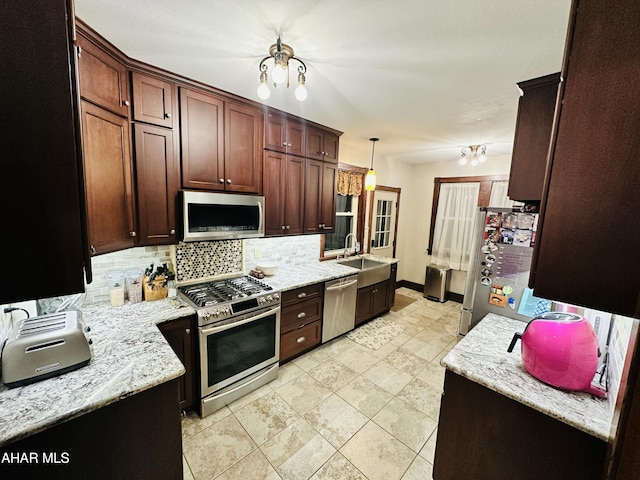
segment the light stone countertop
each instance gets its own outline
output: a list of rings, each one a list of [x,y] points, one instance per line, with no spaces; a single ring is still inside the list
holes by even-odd
[[[522,322],[494,314],[488,314],[442,359],[441,364],[449,370],[505,396],[569,425],[605,441],[609,441],[613,412],[608,399],[601,399],[584,392],[567,392],[547,385],[530,375],[522,366],[520,342],[510,354],[507,349],[515,332],[522,332],[525,326]]]
[[[185,372],[183,366],[156,326],[161,323],[194,314],[194,310],[189,306],[174,308],[167,299],[133,304],[127,303],[121,307],[112,307],[106,302],[84,305],[82,309],[84,325],[91,328],[89,336],[92,341],[92,358],[88,365],[62,375],[21,387],[11,389],[0,383],[0,447],[52,427],[178,377]],[[275,276],[265,277],[264,281],[278,290],[288,290],[357,273],[357,269],[341,265],[334,261],[323,261],[300,266],[281,266]],[[375,260],[394,263],[397,259],[364,255]]]
[[[0,447],[57,425],[178,377],[184,373],[185,369],[159,330],[157,324],[193,314],[194,310],[190,307],[174,308],[167,299],[148,302],[112,307],[106,302],[86,305],[82,307],[84,325],[91,328],[88,336],[92,341],[92,358],[88,365],[62,375],[20,387],[10,389],[4,385],[0,385]]]

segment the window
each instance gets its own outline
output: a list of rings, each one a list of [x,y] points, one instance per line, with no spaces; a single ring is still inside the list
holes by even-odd
[[[390,230],[392,222],[391,216],[392,212],[392,200],[378,200],[375,215],[375,229],[373,233],[372,247],[377,248],[388,247],[390,242],[391,234]]]
[[[358,220],[358,207],[359,197],[351,195],[342,195],[338,194],[336,201],[336,222],[335,233],[325,235],[325,247],[324,256],[336,255],[343,252],[345,243],[345,239],[348,234],[357,232]],[[350,240],[349,246],[354,245],[354,240]]]

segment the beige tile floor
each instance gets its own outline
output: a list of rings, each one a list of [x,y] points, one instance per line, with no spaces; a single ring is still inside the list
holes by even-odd
[[[439,360],[455,345],[460,305],[454,302],[439,303],[424,299],[420,293],[402,287],[398,292],[418,300],[397,312],[390,312],[384,316],[405,327],[404,332],[376,351],[366,348],[342,336],[282,366],[277,379],[204,419],[192,413],[183,418],[183,454],[184,476],[185,480],[318,480],[322,479],[341,480],[423,480],[431,478],[437,425],[444,373]]]

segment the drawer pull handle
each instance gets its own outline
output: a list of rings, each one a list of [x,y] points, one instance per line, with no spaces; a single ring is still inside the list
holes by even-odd
[[[304,292],[298,294],[298,298],[303,298],[307,296],[308,295]]]
[[[306,313],[304,312],[302,312],[298,314],[297,317],[297,318],[301,319],[299,318],[303,318],[306,317]]]
[[[303,336],[301,337],[300,337],[295,341],[299,344],[300,344],[304,342],[305,342],[306,338]]]

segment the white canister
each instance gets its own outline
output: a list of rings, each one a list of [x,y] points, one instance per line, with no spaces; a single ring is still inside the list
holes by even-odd
[[[107,273],[106,277],[109,287],[109,299],[111,306],[115,307],[123,305],[125,300],[125,294],[124,273],[121,271],[114,271]]]

